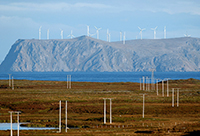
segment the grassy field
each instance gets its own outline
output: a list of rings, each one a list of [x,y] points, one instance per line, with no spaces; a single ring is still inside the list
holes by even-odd
[[[20,135],[48,135],[46,136],[55,135],[186,135],[193,132],[194,133],[199,134],[200,130],[200,80],[189,79],[187,80],[169,80],[169,86],[170,90],[169,97],[166,96],[166,85],[165,88],[165,96],[162,98],[161,83],[159,83],[159,93],[158,97],[155,90],[147,91],[140,91],[140,83],[123,83],[125,82],[117,83],[103,83],[81,82],[72,82],[72,88],[67,90],[66,82],[60,81],[39,81],[15,80],[15,88],[13,91],[8,85],[8,80],[0,80],[0,123],[10,122],[10,115],[7,111],[21,111],[20,118],[20,122],[30,122],[25,126],[36,127],[58,127],[59,100],[62,100],[62,133],[56,133],[58,130],[38,130],[20,131]],[[107,99],[107,121],[106,126],[103,122],[103,98],[112,98],[112,124],[109,123],[110,105],[110,101]],[[175,107],[171,106],[172,99],[171,92],[171,88],[180,88],[180,93],[179,107],[176,106],[176,90],[175,93]],[[65,101],[68,100],[68,127],[78,127],[78,129],[69,129],[67,133],[65,131]],[[141,95],[146,92],[145,101],[145,117],[142,118],[143,99]],[[7,131],[0,131],[0,135],[6,136],[11,134],[9,130]],[[17,117],[13,114],[13,122],[16,122]],[[13,135],[16,135],[17,131],[13,131]]]

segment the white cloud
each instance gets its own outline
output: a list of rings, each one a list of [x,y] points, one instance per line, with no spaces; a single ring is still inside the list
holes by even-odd
[[[0,16],[0,22],[1,26],[6,27],[4,26],[13,27],[17,27],[28,26],[30,27],[35,26],[39,25],[30,18],[26,18],[15,16]]]
[[[0,5],[0,10],[3,11],[50,11],[55,12],[65,10],[76,10],[81,8],[85,8],[100,9],[112,8],[112,6],[104,5],[105,4],[93,3],[79,3],[71,4],[62,2],[58,3],[29,3],[21,2],[19,3],[10,3],[6,5]]]
[[[187,1],[181,0],[183,1],[178,0],[176,1],[169,1],[162,3],[162,7],[164,7],[158,10],[165,12],[166,12],[170,14],[183,13],[188,13],[193,14],[200,15],[200,6],[199,2],[195,2],[191,0],[192,1]]]
[[[196,2],[193,0],[173,0],[161,1],[156,0],[152,1],[149,1],[146,3],[145,4],[141,3],[135,3],[135,7],[137,8],[131,8],[134,10],[138,10],[154,12],[164,12],[170,14],[187,13],[193,14],[200,15],[200,1]]]
[[[169,14],[183,13],[187,13],[200,15],[200,3],[199,1],[191,0],[169,0],[165,1],[157,0],[148,0],[138,1],[134,0],[128,1],[112,1],[112,0],[108,2],[103,1],[99,3],[85,3],[79,2],[75,3],[57,2],[40,3],[30,2],[20,2],[16,3],[0,4],[0,11],[29,11],[50,12],[71,11],[86,11],[89,9],[94,11],[105,12],[111,12],[130,11],[134,12],[136,11],[165,12]]]

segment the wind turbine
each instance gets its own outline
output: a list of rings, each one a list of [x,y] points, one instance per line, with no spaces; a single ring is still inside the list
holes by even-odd
[[[110,43],[111,36],[109,32],[109,41]]]
[[[47,31],[47,39],[49,39],[49,28]]]
[[[154,39],[156,39],[156,30],[158,26],[154,27],[156,28],[152,28],[150,29],[154,31]]]
[[[89,31],[89,26],[87,24],[87,36],[90,36]]]
[[[110,42],[110,36],[109,29],[107,29],[107,41]]]
[[[41,30],[42,26],[40,26],[39,31],[39,41],[41,38]]]
[[[186,31],[186,34],[183,35],[186,37],[190,37],[192,35],[188,35]]]
[[[72,34],[73,32],[71,29],[71,34],[66,37],[71,37],[71,39],[74,37],[76,37]]]
[[[142,38],[142,31],[146,29],[145,28],[141,29],[142,28],[138,27],[140,29],[140,33],[139,33],[141,36],[141,40]]]
[[[102,28],[98,28],[95,26],[94,26],[96,29],[97,39],[99,39],[99,30],[103,29]]]
[[[61,29],[60,28],[61,32],[61,39],[63,39],[63,30]]]
[[[92,36],[96,34],[90,34],[89,31],[89,26],[87,24],[87,36]]]
[[[166,26],[164,26],[164,39],[166,39]]]
[[[123,44],[125,44],[125,33],[124,31],[123,40]]]

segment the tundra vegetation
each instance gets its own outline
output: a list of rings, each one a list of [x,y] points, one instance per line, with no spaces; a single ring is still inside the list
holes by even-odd
[[[15,89],[13,90],[9,87],[8,80],[0,80],[0,123],[10,123],[10,115],[7,111],[21,111],[20,118],[20,122],[28,122],[28,124],[21,124],[30,127],[58,127],[59,100],[68,101],[68,128],[74,127],[79,129],[69,129],[67,133],[65,131],[65,102],[62,102],[62,133],[56,133],[58,130],[20,130],[20,135],[67,135],[65,134],[74,135],[142,135],[146,134],[151,135],[186,135],[190,133],[200,134],[200,81],[195,79],[188,79],[186,80],[169,80],[170,95],[167,98],[166,89],[167,89],[165,85],[165,96],[162,97],[161,83],[159,83],[159,95],[157,96],[156,90],[146,91],[140,90],[140,84],[130,82],[108,83],[84,82],[72,82],[72,88],[67,90],[67,85],[65,81],[39,81],[19,80],[15,80]],[[103,98],[112,98],[112,124],[109,123],[110,105],[110,101],[107,99],[107,106],[106,110],[107,114],[107,124],[102,123],[104,119]],[[179,107],[176,106],[176,90],[175,93],[175,106],[172,108],[172,99],[171,88],[180,88],[180,93]],[[142,119],[143,99],[142,94],[146,92],[145,101],[145,115]],[[10,135],[10,130],[1,130],[0,135]],[[15,114],[13,114],[13,122],[17,122],[17,118]],[[13,131],[14,136],[18,131]]]

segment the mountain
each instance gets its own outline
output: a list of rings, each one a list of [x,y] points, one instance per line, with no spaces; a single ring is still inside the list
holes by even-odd
[[[199,71],[200,67],[200,38],[183,37],[185,38],[161,39],[154,39],[132,40],[126,41],[125,45],[120,42],[108,42],[100,40],[85,36],[81,36],[73,39],[42,40],[34,39],[20,39],[15,42],[12,46],[9,52],[4,60],[0,66],[0,71],[3,72],[46,72],[69,71],[97,71],[101,72],[105,71],[112,72],[124,71],[128,72],[137,71],[148,71],[152,68],[154,68],[158,71]]]

